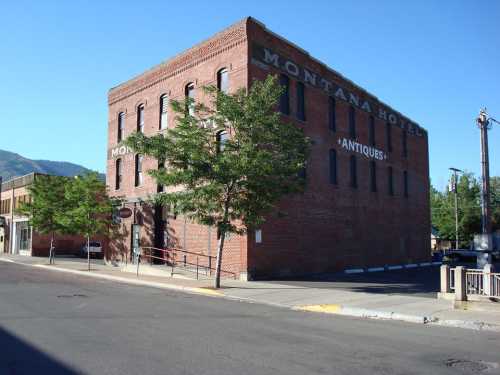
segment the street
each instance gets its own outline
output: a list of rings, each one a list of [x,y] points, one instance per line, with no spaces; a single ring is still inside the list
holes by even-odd
[[[242,374],[478,374],[500,374],[500,334],[413,324],[358,319],[294,311],[265,305],[253,304],[109,282],[2,262],[0,266],[0,374]]]

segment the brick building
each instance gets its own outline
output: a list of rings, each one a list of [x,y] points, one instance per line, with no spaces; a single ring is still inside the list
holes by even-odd
[[[50,245],[50,235],[38,233],[30,226],[28,217],[18,214],[16,210],[22,202],[26,202],[31,199],[28,188],[41,173],[31,173],[24,176],[13,178],[0,184],[0,253],[6,253],[30,256],[48,256]],[[87,241],[84,237],[75,235],[55,235],[54,240],[57,255],[76,255]],[[98,239],[104,248],[106,245],[107,239],[100,237]]]
[[[281,201],[275,213],[269,215],[262,228],[245,236],[231,236],[223,257],[223,269],[245,278],[252,278],[339,271],[346,269],[424,262],[430,258],[430,233],[428,143],[425,130],[354,83],[309,55],[306,51],[268,30],[264,25],[252,18],[246,18],[177,56],[110,90],[109,95],[107,182],[113,195],[123,197],[136,214],[122,222],[123,238],[112,242],[108,258],[118,258],[130,255],[133,231],[141,246],[164,247],[168,245],[215,256],[217,243],[216,230],[192,223],[159,207],[152,207],[146,202],[148,196],[157,192],[156,183],[145,171],[158,168],[158,161],[134,154],[120,142],[131,133],[137,131],[152,135],[174,125],[168,106],[168,99],[181,99],[187,95],[203,101],[202,85],[218,85],[230,91],[243,87],[248,88],[255,79],[262,80],[269,74],[276,74],[286,89],[280,103],[283,120],[303,128],[314,144],[307,168],[307,188],[305,193],[287,197]]]

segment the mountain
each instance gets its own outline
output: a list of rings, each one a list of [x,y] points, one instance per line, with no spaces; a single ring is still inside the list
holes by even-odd
[[[56,175],[69,176],[73,176],[89,172],[90,170],[82,166],[67,162],[43,160],[32,160],[12,152],[0,150],[0,175],[4,181],[8,180],[14,177],[21,176],[34,172]],[[100,174],[101,178],[105,179],[104,174]]]

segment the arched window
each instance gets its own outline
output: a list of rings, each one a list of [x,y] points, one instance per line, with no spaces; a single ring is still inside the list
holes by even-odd
[[[221,92],[228,93],[229,89],[229,83],[228,70],[227,68],[223,68],[218,71],[217,76],[217,87]]]
[[[356,188],[357,188],[357,163],[356,156],[352,155],[350,157],[350,183],[351,187]]]
[[[290,113],[289,96],[290,87],[289,78],[285,74],[281,74],[280,77],[280,85],[282,86],[283,90],[283,91],[280,97],[279,108],[280,112],[283,114],[287,115]]]
[[[296,96],[297,104],[297,118],[302,121],[306,121],[306,115],[305,110],[306,112],[305,103],[305,87],[304,83],[300,82],[297,82],[296,87],[297,98]]]
[[[330,183],[335,185],[336,183],[337,185],[337,154],[335,149],[330,149],[329,154],[329,175]]]
[[[329,129],[333,132],[337,131],[336,130],[336,103],[334,98],[330,96],[328,99],[329,115]]]
[[[370,175],[370,188],[371,192],[376,192],[377,190],[377,186],[376,167],[376,162],[373,160],[371,160],[369,165]]]
[[[117,159],[115,163],[115,189],[118,190],[121,188],[122,178],[122,159]]]
[[[135,154],[135,186],[137,187],[142,185],[143,181],[143,175],[142,168],[143,156],[139,154]]]
[[[356,139],[356,115],[355,108],[351,106],[349,109],[349,135],[351,139]]]
[[[404,197],[406,197],[406,199],[409,195],[408,175],[408,174],[407,170],[406,172],[405,170],[403,173],[403,181]]]
[[[225,148],[225,144],[229,138],[229,135],[227,131],[226,130],[222,130],[218,132],[217,133],[216,138],[217,144],[217,148],[218,152],[222,152],[224,149]]]
[[[387,170],[388,176],[388,191],[389,195],[393,196],[394,194],[394,190],[393,173],[393,169],[390,165]]]
[[[123,140],[125,123],[125,114],[122,112],[121,111],[118,115],[117,134],[117,141],[118,143],[122,141]]]
[[[186,110],[191,116],[194,115],[194,100],[195,90],[194,83],[188,83],[185,87],[186,108]],[[191,100],[191,103],[187,103],[188,100]]]
[[[372,146],[376,146],[375,129],[375,120],[374,116],[370,116],[369,119],[369,144]]]
[[[160,97],[160,116],[159,129],[162,130],[167,128],[168,126],[168,96],[165,94]]]
[[[144,106],[145,105],[141,104],[137,107],[137,132],[145,133],[144,132]]]

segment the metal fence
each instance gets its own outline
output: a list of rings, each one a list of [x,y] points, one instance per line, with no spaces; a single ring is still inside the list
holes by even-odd
[[[470,269],[466,269],[466,278],[467,294],[484,295],[484,276],[482,270]]]
[[[500,273],[496,274],[491,274],[491,295],[496,297],[500,297]]]
[[[466,295],[473,295],[491,297],[500,297],[500,273],[489,272],[489,268],[481,269],[467,269],[460,267],[461,276],[457,280],[457,268],[450,268],[447,266],[441,266],[447,268],[446,273],[442,273],[442,277],[446,276],[447,280],[442,280],[442,292],[452,292],[457,293],[458,290],[464,291]],[[457,282],[461,283],[457,286]]]

